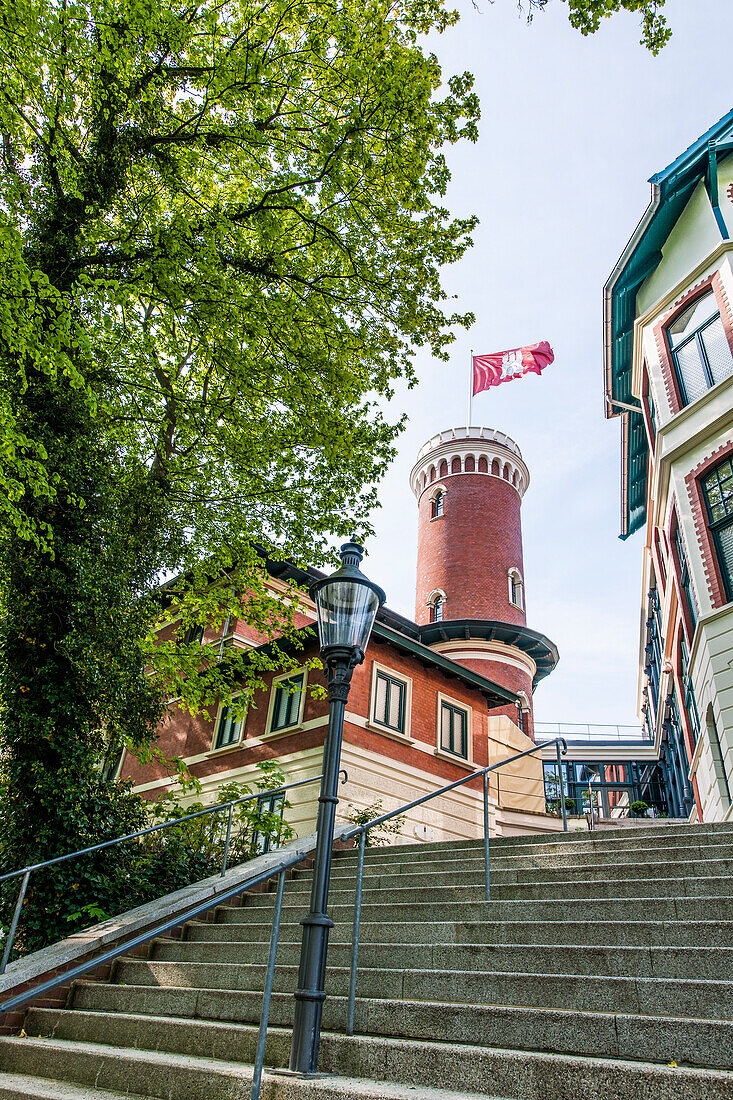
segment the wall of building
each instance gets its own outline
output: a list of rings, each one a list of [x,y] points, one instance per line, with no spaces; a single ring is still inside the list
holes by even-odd
[[[634,352],[634,394],[643,401],[647,387],[655,405],[656,433],[645,415],[650,439],[647,515],[641,606],[639,706],[644,705],[646,689],[644,669],[649,586],[655,582],[662,597],[663,661],[660,698],[675,690],[684,734],[694,799],[692,817],[716,821],[732,815],[728,788],[733,782],[733,670],[730,656],[733,639],[733,605],[727,604],[715,577],[717,567],[706,533],[707,522],[696,482],[705,462],[733,442],[733,376],[722,381],[687,406],[681,406],[665,331],[673,316],[709,288],[713,290],[728,338],[733,348],[733,272],[731,266],[733,244],[722,240],[704,184],[700,182],[662,249],[662,260],[638,292]],[[685,710],[679,659],[682,637],[690,654],[690,673],[700,728],[696,742],[693,719]],[[719,197],[724,218],[733,230],[733,157],[719,165]],[[678,523],[688,567],[695,606],[690,614],[680,582],[680,568],[673,536]],[[654,732],[658,746],[662,741],[665,714],[661,704]]]

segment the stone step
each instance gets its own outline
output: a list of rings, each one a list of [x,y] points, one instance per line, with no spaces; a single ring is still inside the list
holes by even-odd
[[[590,852],[598,854],[608,851],[619,851],[627,847],[639,847],[668,846],[722,842],[733,842],[733,822],[692,825],[684,823],[659,829],[654,827],[621,829],[610,832],[558,832],[508,837],[491,838],[492,849],[509,854],[520,855],[526,852],[578,850],[584,846]],[[365,860],[404,859],[423,859],[428,861],[437,855],[440,859],[463,858],[472,853],[483,853],[483,839],[469,841],[403,844],[366,848]],[[356,857],[356,848],[334,851],[334,864]]]
[[[517,882],[491,880],[491,895],[496,901],[507,900],[583,899],[603,896],[638,899],[674,894],[679,897],[710,897],[731,894],[731,878],[727,875],[693,875],[682,877],[629,877],[622,874],[588,880],[568,879],[566,871],[562,878],[549,880],[545,877]],[[368,880],[364,884],[363,903],[390,903],[404,905],[422,901],[429,894],[436,905],[455,906],[484,899],[483,876],[476,876],[477,881],[471,884],[461,882],[433,883],[429,877],[421,876],[420,885],[380,885]],[[295,882],[284,894],[284,908],[299,907],[307,911],[311,892],[308,885]],[[329,903],[335,905],[353,903],[354,888],[339,888],[335,883],[330,892]],[[256,892],[246,898],[245,907],[268,907],[272,905],[274,894],[270,892]]]
[[[506,849],[498,850],[493,841],[490,850],[490,864],[501,870],[512,868],[573,867],[612,867],[622,864],[669,862],[694,862],[710,859],[733,859],[733,839],[729,842],[717,842],[709,844],[689,843],[684,845],[633,847],[597,852],[591,849],[564,848],[559,851],[547,852],[532,847],[526,854],[513,854]],[[482,847],[469,854],[464,853],[454,858],[431,858],[426,852],[422,859],[417,854],[406,858],[385,855],[381,860],[365,861],[365,870],[372,874],[401,874],[413,871],[433,874],[441,871],[480,870],[484,865],[484,854]],[[338,860],[334,859],[332,874],[334,878],[355,877],[357,862],[356,855],[349,853]],[[308,877],[313,873],[309,870],[298,870],[296,876]]]
[[[152,1100],[148,1095],[113,1092],[92,1087],[78,1087],[65,1082],[59,1082],[40,1077],[33,1077],[22,1074],[0,1073],[0,1100]]]
[[[579,982],[573,975],[528,971],[460,971],[421,969],[368,969],[358,972],[358,990],[361,998],[479,1004],[538,1006],[591,1011],[615,1011],[648,1015],[679,1015],[733,1019],[733,980],[631,977],[588,974]],[[123,960],[116,965],[113,979],[122,986],[157,986],[161,988],[259,992],[264,988],[265,966],[254,964],[163,962],[143,960]],[[275,970],[274,989],[287,995],[297,988],[298,967],[282,965]],[[344,994],[348,991],[349,972],[347,968],[331,967],[328,975],[327,990]]]
[[[423,944],[442,947],[458,944],[494,944],[531,943],[540,939],[547,944],[600,946],[611,944],[621,947],[655,946],[694,947],[700,946],[728,948],[733,942],[733,927],[730,923],[716,920],[700,921],[595,920],[591,922],[559,919],[543,921],[539,926],[535,920],[423,920],[419,925],[419,938]],[[269,944],[271,925],[270,920],[262,922],[234,923],[189,922],[185,928],[186,942],[205,943],[252,943]],[[418,931],[405,935],[401,927],[393,922],[381,923],[362,919],[360,935],[361,944],[386,944],[400,947],[412,942]],[[350,945],[352,937],[351,920],[345,920],[330,931],[330,945]],[[281,942],[300,943],[302,930],[298,921],[283,921],[281,928]]]
[[[714,853],[694,847],[667,849],[662,852],[635,850],[621,854],[630,858],[591,862],[588,856],[490,857],[490,875],[493,881],[529,881],[532,877],[575,879],[622,877],[630,871],[650,877],[672,873],[676,877],[701,874],[730,875],[733,871],[733,846],[717,846]],[[418,880],[425,882],[428,875],[431,882],[483,882],[485,871],[483,858],[426,863],[419,861],[404,862],[396,866],[389,862],[365,865],[364,884],[384,881],[386,885],[402,883],[409,885]],[[332,870],[331,881],[334,888],[353,887],[356,881],[356,861]],[[298,870],[293,880],[299,884],[312,882],[312,870]]]
[[[616,945],[580,946],[569,942],[565,945],[534,943],[485,944],[473,943],[456,946],[436,946],[428,944],[361,944],[359,955],[359,970],[389,968],[446,970],[541,971],[576,975],[604,974],[624,976],[717,979],[733,980],[733,948],[713,948],[652,946],[620,947]],[[214,942],[158,940],[151,946],[151,961],[214,964],[260,964],[267,958],[269,944],[265,942],[230,941]],[[277,957],[277,965],[294,966],[299,962],[300,942],[279,943]],[[349,944],[331,943],[327,960],[332,967],[350,966],[351,948]],[[537,929],[540,938],[544,929]]]
[[[443,1011],[439,1027],[450,1037],[448,1041],[487,1046],[665,1063],[672,1061],[713,1068],[730,1068],[733,1045],[733,1023],[675,1017],[652,1018],[638,1015],[481,1006],[469,1016],[459,1011],[449,1016]],[[258,1036],[255,1024],[243,1024],[194,1018],[146,1016],[117,1012],[47,1009],[32,1009],[28,1016],[32,1034],[71,1040],[81,1037],[90,1042],[218,1058],[247,1063],[253,1060]],[[268,1030],[265,1065],[286,1066],[288,1061],[291,1031],[274,1027]],[[320,1050],[341,1046],[345,1037],[325,1032]],[[415,1006],[420,1017],[439,1012],[442,1006]]]
[[[357,1036],[350,1038],[325,1035],[321,1044],[320,1069],[339,1076],[304,1081],[267,1073],[264,1094],[266,1100],[317,1097],[339,1100],[352,1093],[373,1100],[404,1100],[406,1086],[414,1100],[420,1100],[421,1090],[444,1089],[443,1097],[425,1095],[425,1100],[457,1100],[466,1095],[523,1100],[575,1100],[603,1095],[604,1100],[730,1100],[733,1095],[733,1073],[719,1070],[664,1065],[613,1058],[591,1058],[530,1051],[517,1051],[455,1043],[440,1043]],[[61,1040],[5,1040],[0,1040],[0,1047],[16,1044],[10,1058],[16,1071],[31,1067],[33,1060],[51,1062],[65,1079],[75,1080],[96,1073],[101,1083],[126,1076],[130,1084],[146,1075],[168,1100],[238,1100],[246,1096],[251,1072],[245,1064],[216,1059]]]
[[[477,899],[463,902],[460,907],[436,900],[378,903],[367,898],[362,907],[363,918],[372,922],[410,924],[413,936],[418,931],[413,927],[435,919],[438,914],[453,920],[495,920],[518,919],[541,921],[571,917],[576,920],[643,920],[653,913],[657,920],[717,920],[733,921],[733,896],[671,896],[655,895],[652,903],[646,896],[624,899],[604,896],[575,898],[571,893],[568,898],[521,900],[482,900]],[[262,895],[269,900],[267,906],[260,903],[236,907],[221,906],[216,911],[216,919],[224,923],[262,923],[263,916],[272,905],[273,895]],[[337,923],[352,923],[354,907],[353,900],[348,904],[329,904],[329,916]],[[307,911],[307,905],[286,904],[283,908],[286,923],[298,923]]]

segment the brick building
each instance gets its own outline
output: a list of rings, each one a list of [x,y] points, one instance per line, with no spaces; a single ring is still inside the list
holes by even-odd
[[[605,396],[607,417],[620,417],[622,426],[622,538],[644,529],[638,705],[662,764],[671,815],[706,821],[731,819],[733,776],[733,318],[733,242],[733,110],[652,179],[652,200],[605,287]]]
[[[410,479],[418,504],[418,559],[416,613],[414,622],[384,607],[378,615],[364,663],[355,670],[346,714],[342,759],[349,778],[341,793],[340,815],[382,799],[389,809],[533,745],[532,692],[537,683],[553,669],[559,657],[551,641],[526,626],[520,509],[530,476],[516,444],[503,433],[483,428],[458,428],[434,436],[420,451]],[[257,760],[277,759],[291,782],[319,775],[328,718],[328,702],[312,697],[307,680],[314,675],[304,668],[268,679],[267,690],[253,699],[242,721],[235,721],[224,706],[209,718],[194,717],[172,704],[158,741],[166,757],[180,756],[201,783],[206,800],[222,782],[251,779]],[[559,827],[559,821],[546,816],[541,760],[529,757],[491,785],[491,829],[499,834]],[[474,782],[414,810],[403,828],[404,841],[459,838],[478,835],[482,820],[481,785]],[[144,795],[157,798],[171,782],[164,770],[127,759],[121,769]],[[221,631],[204,630],[202,645],[255,648],[265,641],[239,620]],[[300,835],[312,829],[315,821],[315,787],[293,791],[289,819]],[[285,581],[294,580],[305,588],[322,574],[267,561],[272,589],[286,591]],[[318,653],[314,606],[307,598],[298,625],[304,639],[303,660]]]

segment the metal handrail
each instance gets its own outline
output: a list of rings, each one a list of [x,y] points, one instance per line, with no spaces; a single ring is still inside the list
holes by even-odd
[[[483,768],[377,817],[366,823],[340,833],[339,840],[347,840],[359,836],[359,848],[355,894],[347,1021],[347,1035],[353,1035],[355,1009],[364,861],[367,832],[384,822],[475,779],[482,779],[484,844],[485,882],[486,901],[490,900],[489,823],[489,774],[508,764],[555,744],[560,785],[562,793],[561,748],[564,756],[567,752],[567,744],[563,736],[535,745],[530,749]],[[561,795],[563,829],[566,833],[568,828],[565,800]]]
[[[225,803],[216,804],[198,811],[82,849],[16,870],[0,876],[0,883],[23,875],[23,879],[7,938],[0,966],[0,976],[5,972],[12,948],[30,876],[32,872],[84,855],[123,843],[164,829],[173,827],[193,819],[222,812],[228,810],[227,829],[222,863],[221,876],[226,872],[232,825],[234,807],[248,801],[269,799],[285,792],[321,780],[322,775],[302,780],[273,789],[254,793]],[[344,776],[344,783],[348,776],[343,768],[339,774]]]

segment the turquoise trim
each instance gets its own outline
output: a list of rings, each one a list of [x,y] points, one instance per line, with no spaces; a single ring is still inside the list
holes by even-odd
[[[733,153],[733,110],[731,110],[665,169],[651,177],[652,202],[636,239],[610,288],[610,338],[607,353],[610,359],[610,398],[632,403],[633,329],[636,313],[636,297],[641,284],[657,267],[662,257],[662,248],[698,183],[704,180],[723,240],[730,237],[718,205],[717,184],[717,162]],[[621,538],[626,538],[644,525],[646,518],[646,482],[648,459],[648,445],[642,416],[624,413],[627,420],[622,455],[622,476],[625,506],[623,510]]]

